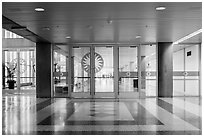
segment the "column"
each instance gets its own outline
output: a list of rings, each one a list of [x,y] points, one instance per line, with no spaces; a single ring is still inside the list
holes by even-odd
[[[173,95],[173,49],[172,42],[158,42],[157,48],[158,52],[158,85],[158,97],[172,97]]]
[[[66,56],[66,84],[68,87],[68,75],[69,67],[68,69],[69,64],[68,66],[69,63],[68,56]]]
[[[49,98],[52,97],[52,45],[49,43],[36,43],[36,94],[37,98],[45,97]]]

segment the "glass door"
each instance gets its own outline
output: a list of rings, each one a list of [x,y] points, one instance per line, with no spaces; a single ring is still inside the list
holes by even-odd
[[[22,93],[24,90],[24,93],[30,92],[32,91],[35,92],[34,89],[35,91],[35,72],[36,74],[35,69],[35,50],[33,49],[21,49],[20,52],[20,57],[19,61],[20,65],[20,72],[19,70],[20,76],[20,88]],[[30,89],[31,91],[29,91]]]
[[[3,70],[2,73],[3,78],[2,81],[3,88],[5,93],[18,94],[35,94],[35,77],[36,79],[35,74],[35,49],[33,48],[29,48],[9,49],[9,48],[3,50],[2,61],[3,64],[2,69]]]
[[[157,64],[156,49],[156,45],[142,45],[140,49],[141,63],[140,61],[141,75],[141,90],[146,93],[145,94],[146,97],[156,97],[157,95],[156,88],[157,74],[157,70],[156,68]]]
[[[55,50],[53,56],[54,54],[53,58],[54,56],[53,64],[54,62],[53,67],[53,73],[54,89],[54,97],[68,97],[68,84],[67,77],[68,75],[67,70],[68,72],[67,67],[67,57],[59,52],[60,51]]]
[[[73,70],[72,83],[73,87],[71,96],[75,98],[114,98],[115,96],[113,89],[114,84],[113,81],[114,81],[113,76],[113,47],[111,46],[86,46],[76,47],[76,46],[72,48],[72,52],[73,62],[71,66],[73,66]]]
[[[105,46],[107,45],[93,45],[91,46],[84,46],[76,47],[76,46],[72,48],[72,61],[71,67],[73,67],[70,76],[72,82],[70,82],[72,86],[71,93],[71,97],[76,98],[116,98],[114,97],[121,98],[139,98],[139,90],[140,86],[138,80],[139,79],[138,74],[138,60],[139,62],[138,53],[138,46],[130,46],[126,47],[118,46],[115,47],[111,45]]]
[[[129,46],[127,47],[119,47],[119,98],[139,98],[138,81],[138,48],[135,46]]]
[[[2,57],[3,59],[2,58],[3,68],[2,66],[3,74],[2,73],[3,78],[2,81],[3,85],[3,89],[7,90],[8,93],[10,89],[15,90],[17,91],[17,84],[18,80],[17,75],[18,77],[17,71],[18,73],[17,68],[18,70],[17,61],[15,60],[18,60],[18,51],[14,49],[10,49],[8,50],[4,50],[3,53]],[[14,93],[19,93],[17,92],[11,91]]]
[[[90,87],[91,81],[91,56],[90,47],[73,47],[72,50],[72,65],[70,66],[73,66],[72,73],[72,83],[73,87],[71,96],[75,98],[90,98],[91,96],[91,91]]]
[[[94,76],[95,82],[94,80],[95,85],[94,96],[96,98],[114,98],[115,96],[113,87],[114,85],[113,68],[113,46],[100,47],[96,46],[98,47],[95,47],[94,58],[94,65],[95,67],[94,71]]]

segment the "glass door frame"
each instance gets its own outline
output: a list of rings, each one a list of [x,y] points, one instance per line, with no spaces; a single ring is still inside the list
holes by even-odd
[[[118,69],[118,90],[117,95],[118,93],[117,97],[122,99],[125,98],[131,99],[132,98],[144,98],[145,96],[145,91],[142,91],[141,88],[142,87],[141,84],[141,78],[142,80],[141,73],[141,58],[140,45],[136,44],[137,45],[127,45],[123,44],[125,45],[119,45],[117,46],[118,50],[117,53],[118,51],[118,67],[117,65]],[[129,47],[133,46],[137,48],[137,53],[136,51],[137,59],[137,66],[138,70],[137,70],[138,86],[138,92],[120,92],[119,89],[119,55],[120,57],[119,52],[119,47],[124,47],[131,48]]]
[[[68,96],[72,98],[92,98],[92,89],[93,85],[92,78],[92,61],[90,60],[90,82],[89,89],[90,87],[90,92],[74,92],[74,56],[73,49],[76,48],[81,48],[86,47],[84,48],[89,48],[90,55],[90,59],[92,59],[92,55],[93,57],[91,50],[92,50],[92,46],[90,45],[78,45],[80,46],[76,45],[77,46],[73,45],[72,45],[72,47],[71,45],[69,49],[68,62],[68,68],[69,66],[68,75],[68,87],[72,87],[70,88],[68,88]]]
[[[119,93],[119,47],[128,47],[131,45],[119,44],[110,44],[112,45],[102,44],[98,45],[94,44],[85,44],[83,45],[71,45],[69,46],[68,57],[68,87],[72,87],[70,88],[68,88],[68,97],[73,98],[116,98],[114,99],[121,98],[144,98],[145,96],[145,92],[142,92],[141,89],[141,70],[140,65],[141,61],[140,52],[140,45],[133,45],[137,47],[138,73],[138,92],[136,93],[127,93],[125,92],[124,94]],[[108,46],[112,46],[113,48],[113,92],[95,93],[95,58],[93,58],[95,50],[95,47],[106,47]],[[91,75],[90,82],[90,92],[86,93],[74,93],[73,91],[73,87],[74,85],[72,84],[73,76],[73,69],[74,71],[73,64],[73,47],[90,47],[90,70],[91,72],[90,77]]]
[[[95,92],[95,60],[94,56],[95,51],[95,47],[106,47],[108,46],[101,44],[103,45],[97,46],[99,45],[83,45],[75,46],[70,47],[68,60],[69,64],[69,74],[71,75],[68,75],[68,84],[70,88],[69,89],[69,97],[78,98],[115,98],[116,94],[115,90],[113,88],[113,92]],[[76,47],[82,47],[80,48],[86,47],[90,48],[90,92],[73,92],[73,86],[74,88],[73,81],[74,62],[73,64],[74,55],[73,57],[74,54],[72,49]],[[113,58],[114,61],[114,53],[112,54]],[[115,84],[115,82],[114,77],[113,75],[113,80]],[[113,48],[114,48],[114,46],[115,45],[111,45]],[[114,49],[113,49],[113,53],[114,52]],[[113,87],[115,87],[114,85]]]
[[[113,53],[112,51],[113,66],[113,90],[112,88],[113,92],[96,92],[95,85],[96,87],[95,79],[96,81],[95,74],[96,74],[95,71],[95,58],[92,58],[92,60],[91,58],[93,67],[92,70],[92,74],[91,74],[93,78],[92,77],[93,82],[92,80],[93,85],[92,90],[92,98],[116,98],[116,90],[114,90],[114,84],[115,86],[114,81],[115,83],[114,70],[115,72],[114,64],[115,66],[114,61],[115,63],[114,56],[114,46],[116,45],[106,45],[103,44],[99,45],[92,45],[92,57],[96,55],[93,54],[97,53],[95,51],[97,50],[94,50],[98,47],[101,47],[112,48]]]
[[[21,69],[22,69],[20,60],[21,58],[21,52],[24,51],[33,51],[34,56],[36,59],[36,48],[30,47],[20,47],[18,48],[3,48],[2,51],[2,63],[5,63],[5,51],[15,51],[16,53],[16,57],[15,59],[17,60],[16,64],[17,62],[16,75],[16,88],[14,89],[2,89],[6,92],[9,92],[13,94],[13,93],[18,94],[33,94],[31,95],[35,94],[36,90],[36,88],[32,89],[22,89],[21,87],[21,83],[22,85],[21,80],[22,78],[20,72],[21,74]],[[32,78],[36,79],[36,75],[33,77],[25,77],[28,78]],[[3,73],[5,73],[4,71]],[[35,80],[34,81],[35,83]]]

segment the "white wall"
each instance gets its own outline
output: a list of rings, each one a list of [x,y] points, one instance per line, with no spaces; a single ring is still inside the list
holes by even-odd
[[[187,71],[189,75],[192,72],[190,71],[197,72],[199,71],[199,45],[193,45],[188,47],[187,47],[177,51],[173,53],[173,69],[174,73],[176,71],[182,72]],[[173,76],[174,81],[173,82],[173,95],[176,96],[198,96],[199,94],[199,76],[190,76],[188,75],[184,76],[179,75],[181,76]],[[187,56],[187,52],[188,52],[191,51],[191,55],[189,56]]]

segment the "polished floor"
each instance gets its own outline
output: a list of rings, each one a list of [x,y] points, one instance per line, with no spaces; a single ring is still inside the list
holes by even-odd
[[[2,133],[8,135],[24,134],[33,135],[54,134],[61,135],[84,135],[88,134],[93,135],[159,135],[184,135],[189,134],[194,135],[198,135],[202,134],[202,120],[201,99],[196,97],[188,97],[184,98],[180,97],[170,98],[158,98],[136,99],[126,99],[122,100],[106,99],[79,99],[57,98],[50,99],[48,98],[35,98],[35,96],[24,95],[4,95],[2,101],[2,118]]]

